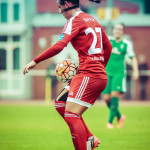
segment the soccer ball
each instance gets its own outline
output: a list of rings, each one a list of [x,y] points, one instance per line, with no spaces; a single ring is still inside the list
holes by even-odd
[[[77,64],[70,59],[68,59],[61,61],[58,65],[57,63],[56,70],[56,76],[59,81],[64,83],[66,82],[70,82],[75,75],[76,75],[78,71],[78,67]]]

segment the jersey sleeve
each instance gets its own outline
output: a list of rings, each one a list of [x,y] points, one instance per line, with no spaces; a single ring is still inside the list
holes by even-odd
[[[133,48],[133,44],[129,41],[126,41],[127,45],[127,56],[130,58],[134,57],[135,55]]]
[[[106,66],[110,57],[112,49],[112,46],[110,42],[109,37],[108,38],[105,32],[104,31],[102,27],[102,41],[103,45],[104,57],[105,66]]]
[[[81,26],[81,22],[77,19],[75,18],[71,18],[71,19],[67,21],[66,25],[65,25],[61,36],[59,40],[60,40],[67,45],[74,37],[76,37],[77,34],[79,34]]]
[[[44,60],[52,57],[56,55],[62,51],[66,45],[64,45],[66,44],[60,41],[58,41],[58,42],[54,44],[54,45],[49,48],[44,52],[37,57],[33,60],[35,63],[38,63]]]
[[[104,31],[103,27],[102,29],[101,27],[102,31],[102,42],[103,44],[109,42],[109,38],[108,37]]]

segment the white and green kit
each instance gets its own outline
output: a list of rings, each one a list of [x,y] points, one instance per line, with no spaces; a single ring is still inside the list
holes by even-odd
[[[108,80],[108,81],[107,85],[105,89],[102,93],[103,94],[110,94],[112,90],[113,91],[126,92],[126,70],[125,57],[126,55],[130,58],[134,57],[135,55],[133,48],[133,46],[131,42],[127,40],[124,39],[117,43],[113,37],[112,38],[111,36],[110,41],[112,45],[112,52],[108,63],[106,67],[107,74]]]

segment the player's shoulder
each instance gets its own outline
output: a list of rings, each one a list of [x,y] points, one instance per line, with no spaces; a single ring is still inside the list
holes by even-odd
[[[83,17],[85,14],[84,12],[80,11],[77,12],[73,15],[75,16],[72,16],[69,20],[69,21],[73,21],[76,22],[81,21]]]
[[[74,20],[76,21],[80,21],[81,23],[86,24],[90,22],[92,22],[94,24],[98,24],[99,25],[98,21],[93,17],[90,15],[86,13],[81,11],[79,14],[79,15],[76,16]]]
[[[83,20],[81,16],[83,13],[84,12],[80,11],[78,12],[77,12],[73,15],[75,16],[73,16],[67,21],[66,25],[69,26],[78,26],[78,27],[83,24]]]
[[[122,40],[124,44],[129,45],[133,44],[132,43],[132,42],[126,39],[124,39]]]
[[[111,41],[115,41],[115,38],[112,36],[108,36],[109,40]]]

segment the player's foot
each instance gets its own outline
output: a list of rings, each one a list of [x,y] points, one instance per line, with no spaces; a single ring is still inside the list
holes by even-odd
[[[98,144],[100,144],[100,141],[95,135],[91,137],[90,136],[87,142],[87,150],[94,150],[97,146],[98,148]]]
[[[114,129],[114,127],[112,123],[107,123],[107,128],[110,129]]]
[[[122,115],[120,119],[119,119],[117,124],[117,128],[123,128],[123,127],[126,117],[125,115]]]

